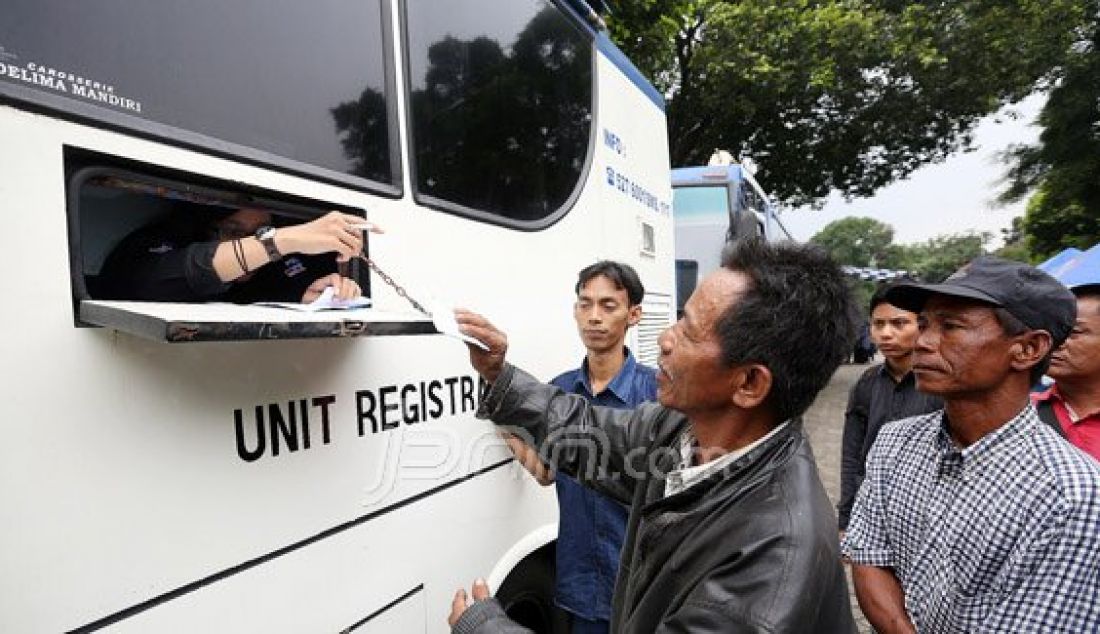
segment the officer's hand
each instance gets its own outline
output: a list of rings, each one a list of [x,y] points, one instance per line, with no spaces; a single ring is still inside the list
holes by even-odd
[[[455,309],[455,318],[461,332],[482,342],[490,349],[487,351],[470,344],[466,344],[469,350],[471,363],[481,376],[491,383],[495,381],[503,368],[508,344],[506,335],[481,315],[462,309]]]
[[[334,299],[350,300],[360,296],[362,292],[358,284],[353,280],[342,276],[337,273],[332,273],[316,280],[307,288],[302,297],[301,303],[310,303],[315,301],[324,291],[328,287],[334,287]]]
[[[337,260],[343,262],[357,256],[362,249],[364,229],[376,233],[383,233],[382,229],[373,223],[368,223],[364,218],[334,211],[307,223],[280,228],[276,233],[275,241],[280,253],[286,254],[291,253],[314,254],[333,252],[337,253]]]
[[[452,602],[452,609],[447,621],[449,626],[453,627],[472,603],[467,601],[467,595],[465,590],[460,588],[456,593]],[[484,580],[479,579],[474,582],[472,589],[472,595],[474,602],[484,600],[490,597],[489,588]]]

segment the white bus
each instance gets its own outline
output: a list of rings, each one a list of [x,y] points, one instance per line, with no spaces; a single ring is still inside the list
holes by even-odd
[[[751,166],[732,162],[727,151],[717,151],[707,166],[681,167],[672,170],[674,231],[675,241],[678,313],[701,279],[720,266],[720,252],[727,242],[748,237],[759,237],[769,241],[792,240],[791,235],[780,219],[777,208],[753,176]]]
[[[388,231],[367,241],[368,256],[415,300],[429,296],[481,310],[510,333],[513,361],[545,378],[577,364],[583,353],[570,315],[576,272],[606,257],[633,263],[646,283],[645,320],[631,341],[641,360],[654,361],[657,335],[673,316],[671,193],[663,101],[599,29],[580,0],[148,1],[3,0],[0,4],[0,202],[5,269],[0,354],[5,367],[0,452],[0,632],[442,632],[454,589],[484,575],[515,613],[536,625],[547,617],[557,514],[552,495],[523,475],[489,424],[474,417],[479,389],[463,343],[442,336],[384,278],[362,266],[354,271],[374,305],[369,310],[321,315],[248,305],[135,302],[98,298],[100,268],[111,249],[133,229],[166,217],[262,206],[287,225],[336,209],[369,217]]]

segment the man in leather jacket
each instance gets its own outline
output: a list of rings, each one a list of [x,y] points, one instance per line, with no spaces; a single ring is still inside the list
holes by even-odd
[[[538,381],[504,361],[508,339],[479,314],[455,311],[462,332],[488,345],[488,352],[470,346],[471,363],[492,385],[479,413],[527,438],[557,469],[631,507],[613,605],[612,632],[854,632],[854,625],[835,530],[835,518],[798,419],[849,352],[854,331],[846,283],[837,267],[817,248],[792,244],[768,245],[754,240],[726,247],[722,268],[705,278],[686,305],[684,317],[661,335],[657,380],[659,404],[645,404],[633,410],[606,409]],[[456,592],[449,621],[455,633],[520,632],[479,579],[470,602],[464,589]]]

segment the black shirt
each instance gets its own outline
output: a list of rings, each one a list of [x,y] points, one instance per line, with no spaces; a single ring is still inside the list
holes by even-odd
[[[230,283],[221,282],[213,268],[213,257],[219,243],[209,227],[178,221],[168,221],[141,228],[124,238],[112,251],[104,263],[97,284],[97,298],[108,299],[178,302],[223,301],[237,303],[264,301],[298,302],[310,284],[325,275],[336,272],[335,253],[312,256],[293,254],[260,267],[248,279]]]
[[[916,390],[914,374],[909,372],[896,382],[884,363],[867,368],[850,392],[845,418],[842,449],[841,472],[841,494],[838,506],[838,521],[841,530],[846,530],[854,500],[864,477],[866,458],[882,426],[889,422],[935,411],[944,408],[941,397],[924,394]]]

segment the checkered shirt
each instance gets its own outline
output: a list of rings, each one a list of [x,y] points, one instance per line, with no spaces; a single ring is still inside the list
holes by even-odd
[[[919,632],[1100,633],[1100,466],[1042,423],[1030,405],[1012,420],[960,451],[945,432],[943,411],[907,419],[884,426],[868,457],[865,480],[859,492],[841,551],[856,564],[892,568],[904,590],[906,609]]]

